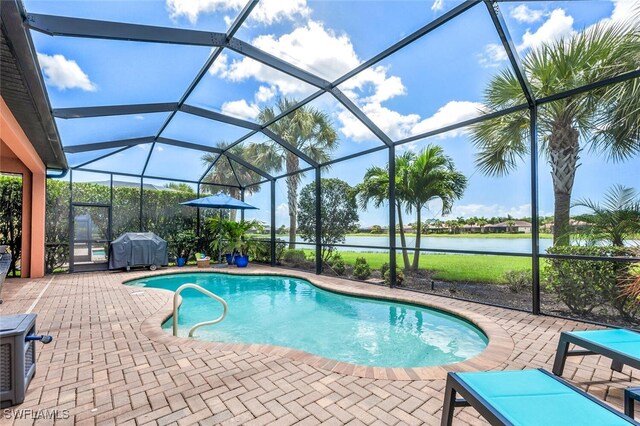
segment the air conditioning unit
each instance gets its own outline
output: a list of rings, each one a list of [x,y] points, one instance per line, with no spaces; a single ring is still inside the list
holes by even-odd
[[[36,336],[36,314],[22,314],[18,315],[6,315],[0,316],[0,408],[21,404],[24,400],[27,388],[36,371],[36,357],[35,340],[42,340],[44,344],[51,341],[51,336]]]

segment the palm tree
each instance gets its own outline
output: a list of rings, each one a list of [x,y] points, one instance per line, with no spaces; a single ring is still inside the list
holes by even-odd
[[[578,216],[578,218],[591,224],[590,235],[594,241],[598,241],[605,240],[610,241],[612,245],[622,247],[625,240],[634,235],[640,233],[640,197],[635,189],[618,185],[614,185],[605,196],[602,204],[588,199],[584,199],[578,200],[574,206],[581,206],[590,210],[589,214]]]
[[[328,115],[312,107],[302,106],[269,126],[269,129],[279,136],[285,143],[299,150],[318,163],[323,163],[331,159],[331,153],[338,147],[338,140],[337,133]],[[299,157],[282,146],[271,141],[261,142],[247,146],[248,158],[252,159],[257,166],[267,171],[280,172],[284,169],[290,175],[286,177],[289,214],[289,248],[294,249],[297,229],[298,188],[303,174],[299,173],[291,174],[300,170],[300,161]],[[263,123],[270,121],[281,113],[288,110],[299,102],[284,97],[277,100],[275,107],[266,107],[258,114],[258,120]]]
[[[632,79],[621,83],[593,89],[589,92],[544,104],[538,108],[538,127],[541,142],[540,147],[551,167],[554,195],[554,244],[569,244],[569,219],[572,191],[581,150],[586,146],[605,155],[614,162],[624,160],[640,152],[640,80]],[[602,23],[530,51],[523,60],[523,69],[537,98],[541,98],[616,76],[640,68],[640,31],[638,25]],[[487,175],[503,176],[515,169],[517,162],[529,152],[529,113],[522,111],[479,123],[472,127],[473,142],[479,150],[475,163]],[[507,68],[491,80],[484,94],[486,110],[490,112],[525,103],[526,99],[512,70]],[[640,14],[636,12],[629,22],[637,22]]]
[[[214,153],[207,153],[202,156],[202,162],[207,168],[213,164],[213,166],[201,182],[208,185],[202,185],[202,193],[222,192],[237,199],[241,198],[241,189],[237,186],[248,184],[256,181],[256,177],[251,171],[236,163],[232,166],[231,161],[225,156],[218,158],[220,154]],[[228,150],[232,153],[240,157],[246,156],[243,147],[237,145]],[[260,191],[260,185],[245,186],[245,195],[250,195]],[[236,218],[236,210],[230,210],[230,217],[234,222]],[[216,147],[224,149],[227,144],[223,142],[219,142]],[[216,188],[216,184],[221,185]]]
[[[396,207],[404,264],[406,269],[418,269],[420,253],[422,228],[422,211],[431,200],[438,199],[442,200],[442,214],[449,214],[454,201],[461,197],[466,187],[467,181],[466,177],[455,170],[452,160],[445,154],[440,146],[429,145],[417,155],[408,151],[397,157],[395,162],[396,172],[395,181]],[[356,187],[360,204],[364,210],[371,201],[376,208],[382,207],[388,200],[389,188],[388,164],[386,168],[376,166],[369,168],[366,172],[362,183]],[[403,210],[411,214],[415,208],[417,218],[416,225],[416,238],[413,265],[409,260],[403,222]]]
[[[359,203],[362,209],[366,209],[371,202],[375,208],[379,208],[385,205],[389,199],[389,174],[388,165],[385,168],[374,166],[367,169],[362,183],[358,184],[356,188]],[[413,154],[409,152],[406,152],[396,158],[395,204],[397,219],[397,225],[400,235],[402,252],[405,269],[409,268],[410,264],[407,246],[402,213],[404,206],[406,191],[407,170],[412,158]]]
[[[416,235],[415,248],[412,269],[417,270],[419,266],[422,228],[422,210],[426,208],[429,202],[434,200],[439,199],[442,205],[440,215],[446,215],[450,213],[454,202],[462,197],[467,185],[467,179],[463,174],[456,170],[452,159],[446,155],[441,147],[436,145],[429,145],[411,159],[407,173],[408,179],[406,185],[406,198],[407,212],[411,214],[415,208],[417,218],[416,225]],[[464,218],[458,218],[458,222],[464,224]]]

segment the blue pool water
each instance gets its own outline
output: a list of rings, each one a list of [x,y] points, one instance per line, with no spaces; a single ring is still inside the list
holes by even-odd
[[[224,322],[196,329],[195,335],[198,339],[222,342],[269,344],[297,349],[335,360],[368,366],[389,367],[418,367],[440,365],[461,361],[479,354],[487,345],[487,338],[478,328],[458,317],[436,310],[400,303],[341,295],[320,289],[305,280],[289,277],[263,276],[244,276],[213,273],[162,275],[133,281],[130,285],[173,290],[185,283],[194,283],[215,293],[227,301],[229,310]],[[182,291],[183,301],[179,311],[179,336],[187,336],[189,328],[196,323],[213,319],[221,314],[222,308],[220,304],[192,289]],[[171,334],[172,322],[171,318],[162,325]]]

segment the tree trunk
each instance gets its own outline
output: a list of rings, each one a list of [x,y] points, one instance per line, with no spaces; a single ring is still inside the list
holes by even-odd
[[[406,238],[405,236],[403,223],[400,203],[396,202],[397,212],[398,223],[400,230],[401,243],[404,266],[405,269],[409,269],[410,265],[409,256],[408,257]]]
[[[414,257],[413,262],[412,269],[416,271],[419,269],[419,264],[421,241],[421,233],[422,229],[421,216],[421,206],[416,206],[417,214],[416,237],[415,246],[416,250],[414,252]]]
[[[570,217],[571,197],[579,156],[579,134],[568,119],[562,119],[554,122],[549,139],[549,156],[554,192],[554,222],[553,235],[554,245],[570,245]]]
[[[229,188],[229,195],[234,198],[239,199],[240,199],[240,190],[236,188]],[[231,208],[230,213],[230,220],[235,222],[236,220],[237,214],[237,210]]]
[[[289,249],[295,249],[296,247],[295,240],[296,242],[297,224],[297,200],[298,196],[297,192],[300,180],[300,175],[290,175],[286,177],[287,186],[288,206],[290,223],[289,221]],[[288,174],[299,170],[299,160],[297,156],[291,153],[286,153],[286,170]]]

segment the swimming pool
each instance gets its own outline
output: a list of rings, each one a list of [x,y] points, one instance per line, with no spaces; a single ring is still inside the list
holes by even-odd
[[[200,328],[195,332],[195,337],[202,340],[223,342],[268,344],[292,348],[335,360],[355,364],[380,367],[425,367],[460,362],[480,354],[487,347],[488,339],[478,328],[461,318],[438,310],[401,303],[342,295],[321,289],[301,278],[263,275],[236,275],[216,273],[189,273],[164,275],[140,279],[129,283],[134,286],[174,290],[184,283],[194,283],[224,298],[229,306],[229,313],[223,322]],[[192,289],[186,289],[181,294],[183,298],[179,313],[179,336],[186,336],[190,327],[198,322],[210,320],[220,315],[222,308],[220,304]],[[171,317],[162,326],[167,333],[171,333],[172,321]]]

